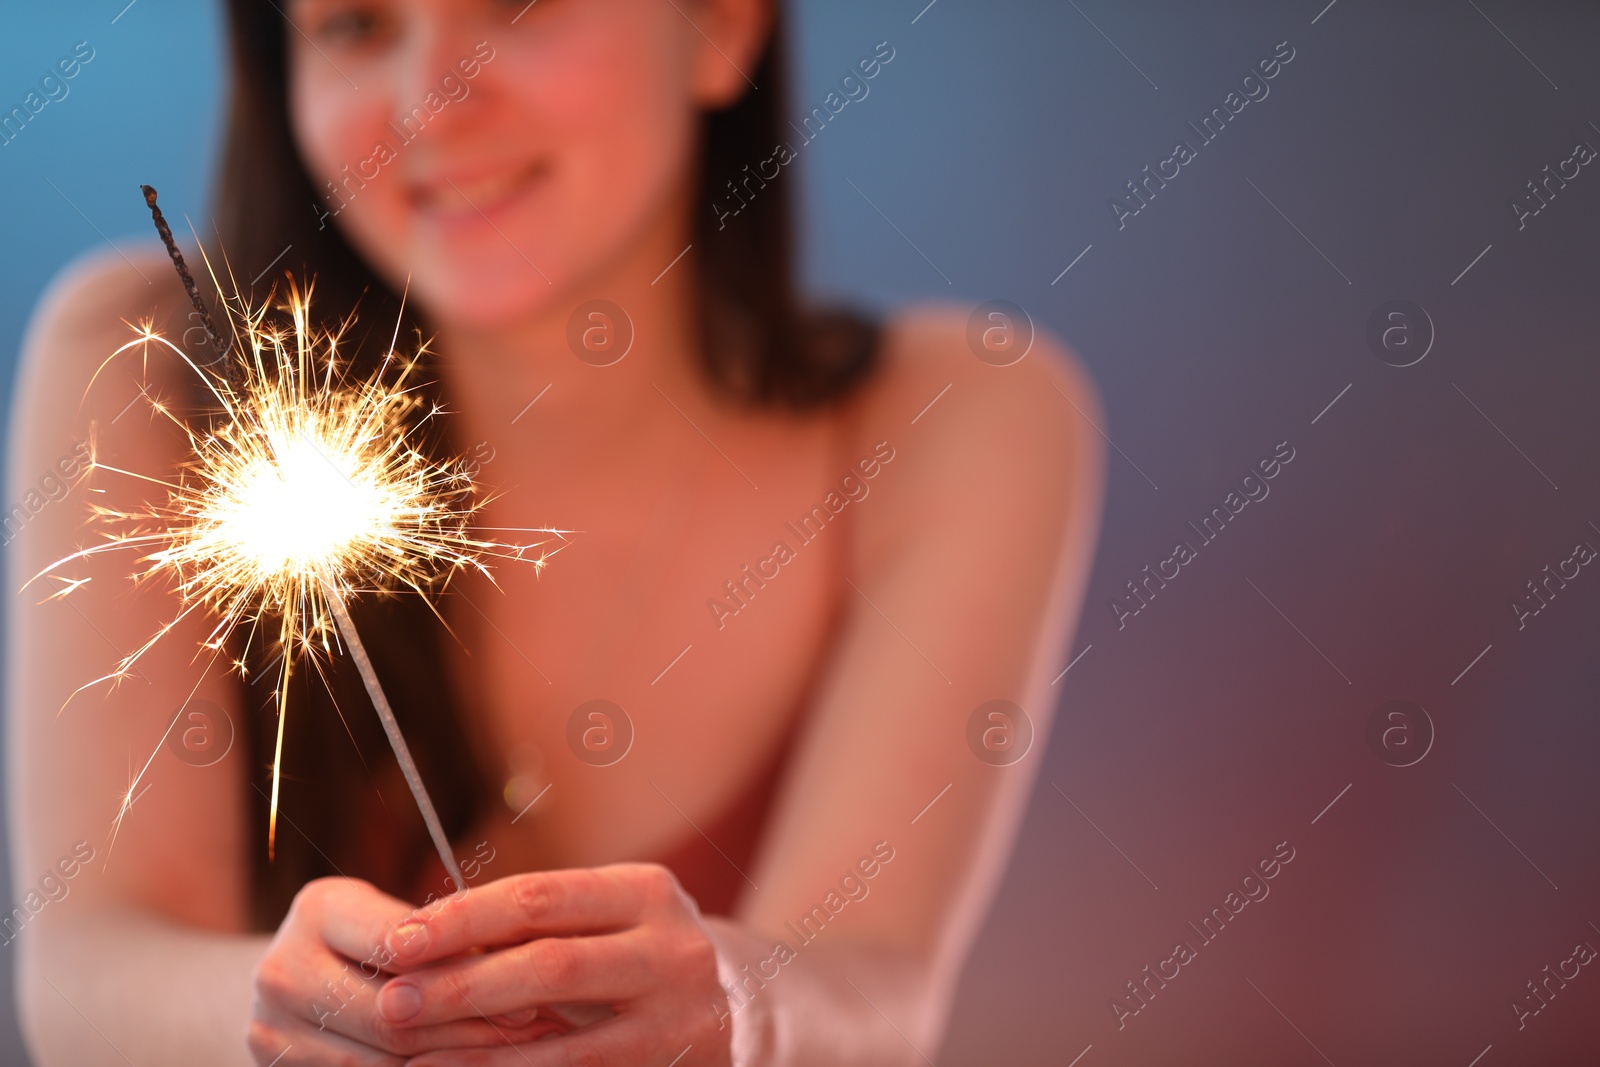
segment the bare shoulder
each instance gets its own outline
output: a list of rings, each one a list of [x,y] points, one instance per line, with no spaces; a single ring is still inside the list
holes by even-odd
[[[858,450],[886,440],[895,453],[898,478],[884,480],[886,512],[862,524],[865,537],[882,540],[882,550],[936,513],[949,521],[953,508],[985,507],[1051,524],[1065,537],[1073,517],[1097,520],[1104,461],[1103,442],[1097,427],[1105,425],[1099,395],[1087,370],[1065,344],[1026,320],[982,318],[974,327],[972,307],[927,304],[902,311],[886,324],[880,372],[859,397],[855,429]]]
[[[896,312],[885,324],[885,363],[891,380],[920,372],[959,376],[973,383],[986,382],[998,390],[1008,385],[1052,383],[1076,400],[1082,397],[1094,400],[1094,387],[1080,361],[1064,342],[1026,314],[1003,309],[981,314],[973,306],[953,303],[928,303],[909,306]]]
[[[140,383],[175,380],[171,361],[151,359],[148,364],[135,353],[126,357],[126,367],[106,366],[111,354],[137,336],[133,324],[150,322],[177,341],[182,338],[188,302],[164,254],[158,248],[140,252],[96,251],[76,258],[54,278],[35,308],[24,336],[10,421],[12,477],[27,477],[27,472],[87,432],[90,423],[107,424],[129,400],[139,396]]]
[[[158,247],[136,251],[98,250],[78,256],[56,275],[35,307],[25,335],[18,386],[52,382],[60,376],[79,374],[87,367],[90,372],[105,358],[105,354],[134,336],[129,324],[150,320],[170,330],[175,322],[182,325],[182,312],[188,310],[186,299],[164,253]]]
[[[183,441],[169,421],[154,419],[146,397],[172,399],[186,390],[181,362],[152,347],[147,357],[136,348],[113,358],[118,348],[138,339],[136,324],[149,323],[179,344],[186,324],[187,298],[160,246],[146,251],[96,251],[73,260],[51,283],[35,309],[25,333],[9,418],[6,467],[7,500],[27,499],[48,471],[73,469],[90,451],[124,468],[159,474],[179,461]],[[82,508],[52,508],[29,521],[12,544],[13,565],[36,567],[59,556],[79,535]],[[129,486],[116,489],[118,500]],[[136,495],[122,502],[134,505]]]
[[[866,423],[903,423],[908,431],[935,438],[978,427],[974,422],[1013,423],[1019,431],[1062,435],[1056,439],[1064,444],[1084,427],[1102,422],[1099,395],[1086,369],[1065,344],[1025,317],[1019,320],[1008,314],[974,323],[971,308],[940,304],[909,307],[885,324],[881,370],[861,400]]]

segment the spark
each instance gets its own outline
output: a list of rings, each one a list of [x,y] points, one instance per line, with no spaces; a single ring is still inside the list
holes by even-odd
[[[284,731],[292,672],[308,664],[319,670],[343,647],[355,656],[387,731],[393,722],[345,607],[363,593],[422,595],[437,617],[439,596],[458,573],[475,572],[493,581],[492,561],[525,561],[540,570],[567,541],[564,530],[527,530],[549,536],[523,545],[481,537],[473,519],[489,501],[476,486],[466,457],[440,461],[429,454],[423,432],[443,411],[425,399],[417,379],[428,345],[402,357],[392,343],[375,371],[358,375],[340,345],[354,315],[335,328],[320,327],[311,318],[312,284],[301,288],[291,277],[284,300],[253,305],[237,294],[221,301],[236,338],[213,363],[202,366],[145,321],[95,372],[127,353],[168,354],[185,364],[214,404],[210,415],[186,422],[172,403],[150,398],[150,408],[186,434],[189,453],[173,475],[156,477],[102,463],[92,446],[88,469],[150,484],[156,501],[130,509],[90,505],[102,540],[48,565],[29,584],[47,576],[63,584],[46,599],[68,596],[90,580],[56,572],[105,553],[133,552],[135,582],[164,584],[178,598],[178,612],[104,675],[74,690],[68,701],[93,686],[123,681],[145,655],[191,615],[211,622],[200,646],[244,676],[250,646],[270,642],[279,651],[276,741],[272,766],[269,854],[275,841]],[[432,831],[438,823],[396,727],[389,737]],[[148,761],[123,795],[114,826],[118,828],[137,798]],[[434,836],[447,870],[456,868],[440,830]],[[234,639],[242,638],[244,653],[229,652]]]

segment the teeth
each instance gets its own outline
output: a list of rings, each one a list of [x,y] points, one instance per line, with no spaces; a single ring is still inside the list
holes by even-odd
[[[423,194],[422,199],[426,205],[437,210],[456,211],[470,211],[501,200],[512,194],[527,181],[533,172],[533,167],[492,177],[479,179],[469,182],[448,182],[442,187],[437,187]]]

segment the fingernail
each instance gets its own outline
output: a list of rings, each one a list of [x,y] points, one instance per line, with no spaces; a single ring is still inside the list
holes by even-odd
[[[392,1022],[403,1022],[412,1018],[420,1012],[422,1005],[422,995],[415,985],[402,982],[391,982],[381,993],[379,999],[379,1009],[386,1019]]]
[[[386,938],[387,946],[390,952],[398,955],[419,953],[428,943],[428,929],[426,924],[417,920],[407,920],[390,931]]]

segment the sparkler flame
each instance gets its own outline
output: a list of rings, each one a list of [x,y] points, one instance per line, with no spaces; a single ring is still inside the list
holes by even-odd
[[[157,400],[150,405],[186,433],[192,454],[171,482],[91,461],[89,467],[154,483],[167,489],[166,501],[133,511],[94,507],[105,541],[54,562],[31,581],[50,575],[66,584],[54,596],[68,595],[87,581],[54,573],[73,562],[115,551],[136,551],[135,580],[167,580],[182,610],[107,673],[72,692],[128,677],[142,657],[186,617],[199,611],[216,619],[202,646],[220,653],[242,631],[245,651],[231,665],[243,674],[249,647],[275,619],[279,647],[278,720],[269,827],[269,853],[275,841],[282,747],[292,664],[331,657],[341,642],[349,646],[448,871],[464,886],[422,785],[344,605],[369,590],[416,593],[438,614],[436,598],[460,570],[490,575],[490,560],[523,560],[541,570],[569,531],[527,530],[552,536],[526,545],[479,538],[473,518],[489,501],[478,494],[471,467],[462,459],[438,461],[423,451],[422,428],[442,412],[424,401],[414,380],[427,346],[404,358],[392,346],[372,375],[356,379],[338,349],[353,316],[331,331],[312,325],[309,286],[303,291],[291,278],[281,310],[288,315],[288,329],[269,321],[270,304],[251,306],[238,296],[222,301],[238,340],[217,364],[201,366],[146,322],[95,373],[126,352],[165,349],[189,367],[216,402],[217,412],[202,424],[186,423]],[[135,799],[142,769],[122,798],[117,828]]]

